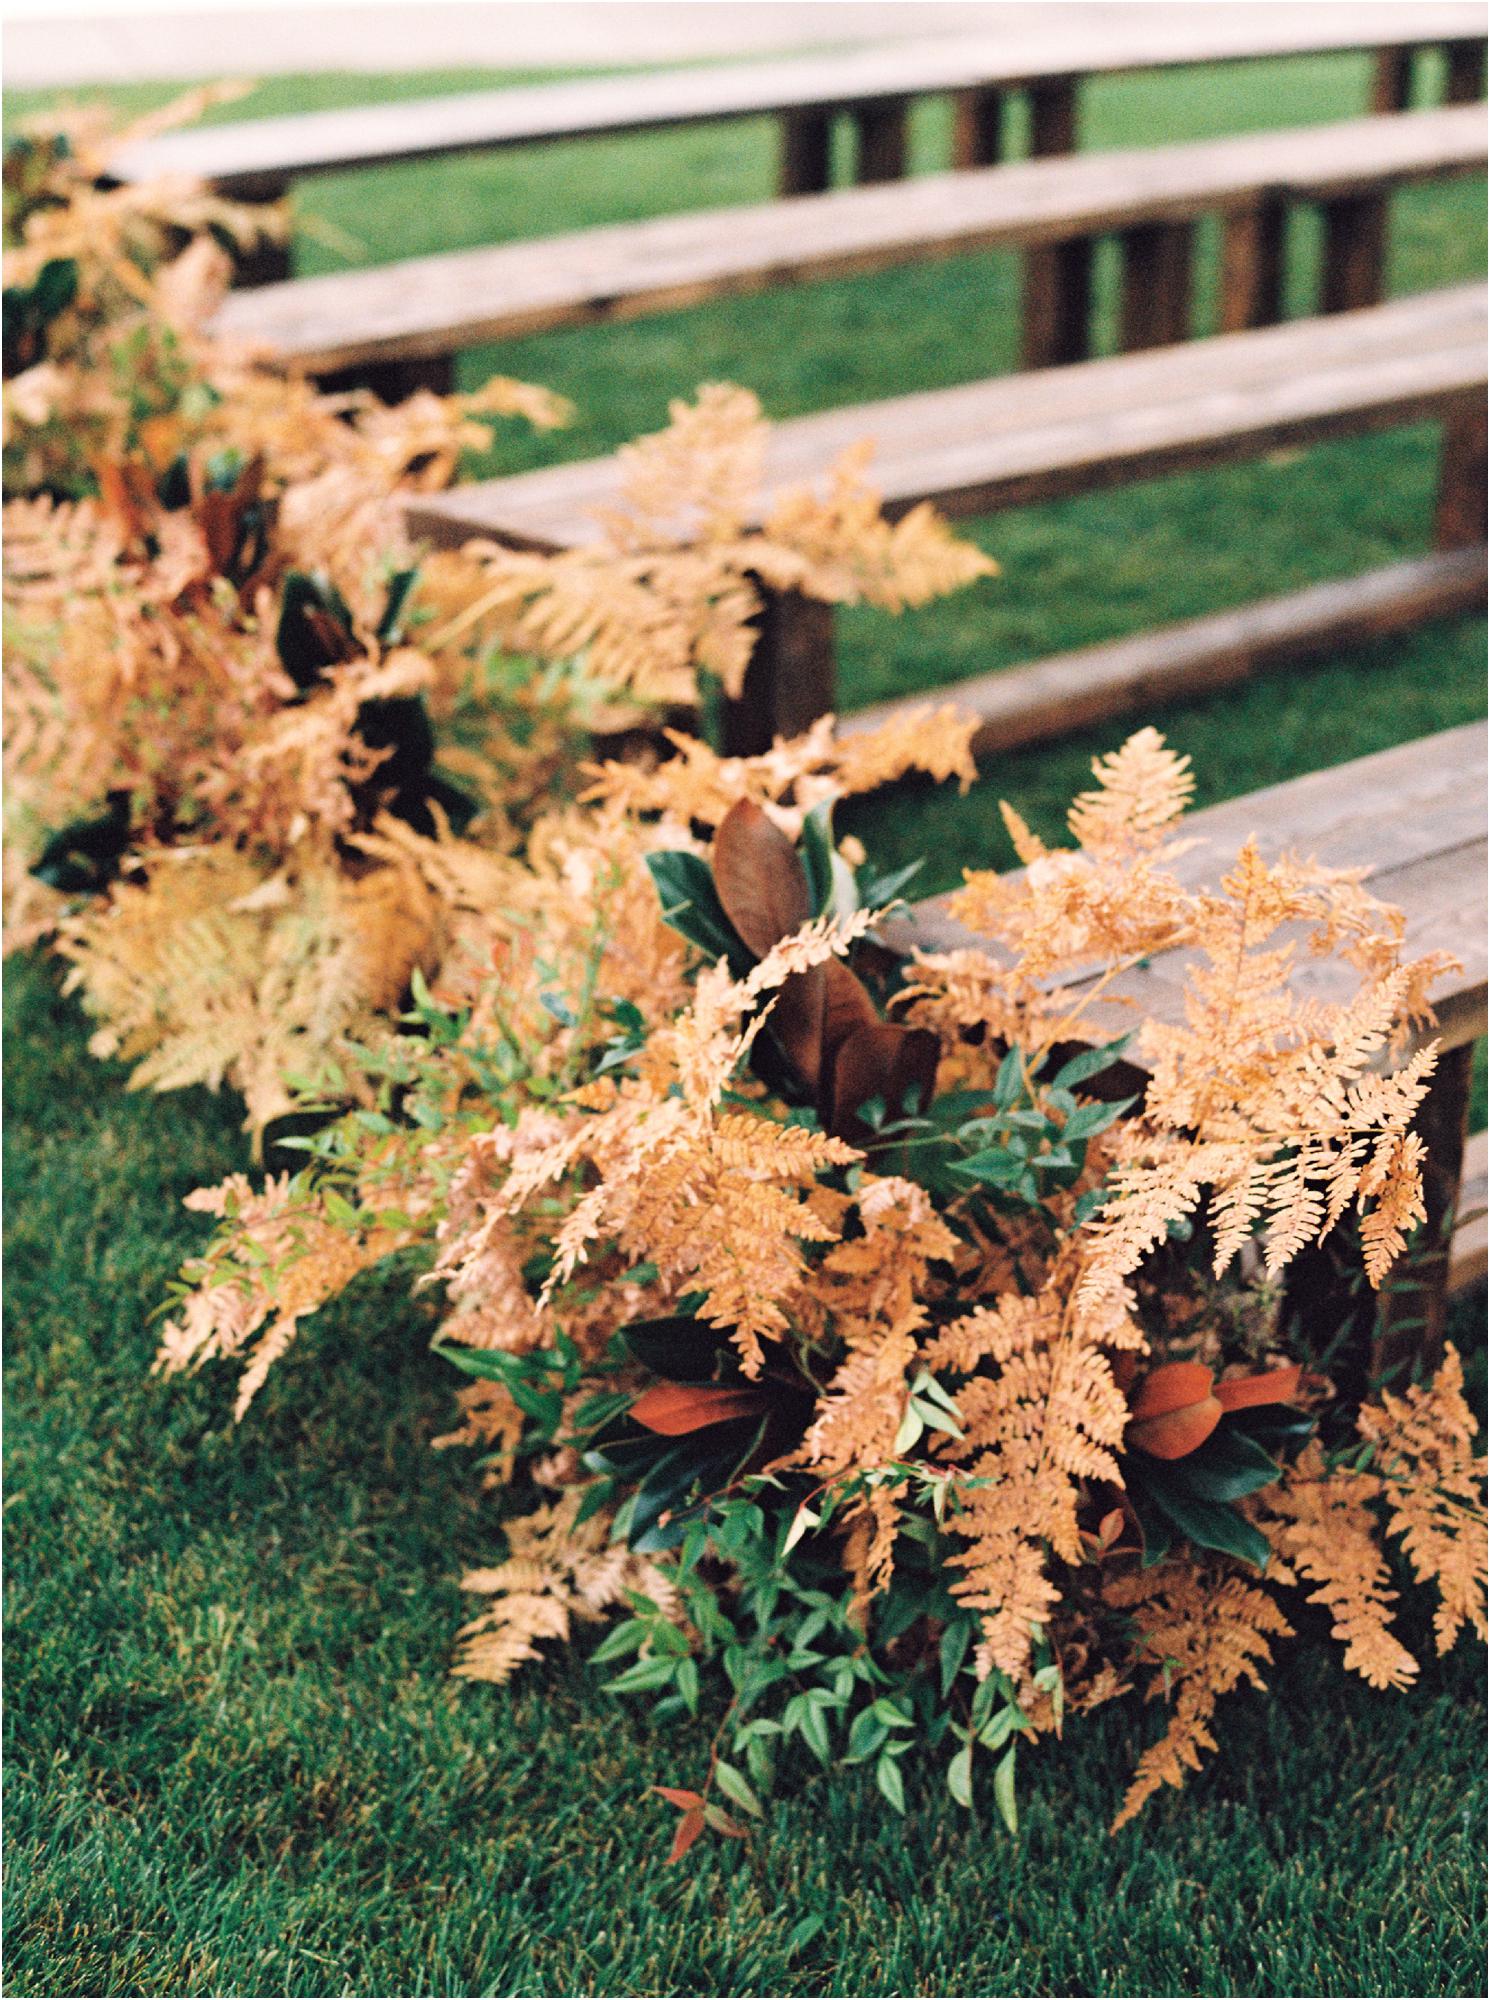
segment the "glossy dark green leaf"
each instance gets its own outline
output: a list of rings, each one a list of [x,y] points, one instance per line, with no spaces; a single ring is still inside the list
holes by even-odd
[[[111,791],[105,813],[92,818],[74,820],[49,837],[30,872],[38,879],[65,894],[83,894],[103,888],[115,876],[130,839],[130,794],[125,790]]]
[[[1258,1441],[1223,1421],[1199,1448],[1180,1458],[1165,1462],[1157,1475],[1162,1481],[1182,1489],[1203,1501],[1228,1503],[1274,1482],[1281,1476],[1281,1468]]]
[[[681,850],[666,850],[647,855],[647,866],[658,891],[666,921],[715,960],[725,960],[736,977],[743,977],[756,961],[730,923],[719,900],[709,866],[703,858]]]
[[[713,1377],[721,1346],[727,1341],[727,1331],[690,1317],[668,1316],[634,1322],[620,1330],[623,1340],[636,1359],[659,1376],[681,1382],[705,1382]]]
[[[1270,1552],[1267,1540],[1230,1505],[1199,1499],[1183,1485],[1167,1479],[1155,1460],[1153,1467],[1146,1467],[1136,1474],[1130,1487],[1142,1520],[1146,1502],[1196,1547],[1233,1555],[1262,1569],[1266,1567]],[[1126,1470],[1131,1470],[1136,1460],[1130,1458]]]

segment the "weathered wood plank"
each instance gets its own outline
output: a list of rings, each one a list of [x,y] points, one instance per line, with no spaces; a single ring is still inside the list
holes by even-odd
[[[227,336],[265,342],[287,360],[316,374],[604,319],[629,318],[786,283],[853,275],[905,262],[1098,235],[1127,225],[1177,223],[1220,211],[1244,232],[1263,188],[1269,193],[1262,215],[1279,217],[1286,200],[1319,199],[1484,168],[1486,124],[1477,106],[1180,146],[1016,162],[988,171],[929,177],[738,209],[674,216],[308,279],[231,296],[215,324]],[[1244,299],[1237,326],[1278,318],[1279,244],[1263,230],[1250,275],[1232,272],[1223,290]],[[827,116],[803,112],[792,151],[812,123],[819,151],[795,155],[793,192],[827,183]]]
[[[1485,602],[1486,564],[1484,547],[1434,555],[1082,650],[999,670],[937,689],[935,697],[977,717],[974,752],[984,756],[1022,748],[1183,698],[1207,693],[1446,617],[1475,611]],[[873,706],[842,719],[839,734],[857,735],[894,721],[924,704],[925,694]]]
[[[1479,722],[1308,775],[1188,816],[1185,832],[1199,843],[1174,861],[1175,874],[1197,886],[1215,881],[1249,837],[1267,858],[1290,851],[1331,865],[1363,868],[1372,892],[1406,912],[1406,949],[1411,956],[1441,949],[1458,955],[1463,968],[1440,979],[1432,996],[1441,1016],[1431,1035],[1453,1049],[1485,1033],[1487,952],[1484,925],[1486,726]],[[1192,953],[1163,953],[1113,983],[1093,1019],[1098,1032],[1116,1034],[1141,1017],[1179,1023]],[[886,924],[883,936],[895,950],[997,949],[948,918],[944,896],[917,905],[908,918]],[[1338,1002],[1354,991],[1358,976],[1352,969],[1301,952],[1290,985],[1302,997]]]
[[[1221,336],[1207,341],[828,412],[778,425],[768,447],[763,509],[785,487],[817,477],[838,452],[868,436],[876,442],[873,477],[892,515],[930,498],[954,515],[979,513],[1231,459],[1239,455],[1419,420],[1485,383],[1485,290],[1471,285],[1397,301],[1362,312]],[[619,475],[615,460],[596,460],[456,490],[410,507],[412,530],[448,544],[484,532],[526,547],[570,546],[591,538],[594,510],[615,502]]]
[[[386,162],[570,138],[984,88],[1020,88],[1057,78],[1319,52],[1428,43],[1474,43],[1484,32],[1483,10],[1460,0],[1416,0],[1416,4],[1251,6],[1222,4],[1139,12],[1113,7],[1102,24],[1083,22],[1080,32],[1038,22],[1020,36],[929,40],[812,57],[562,83],[288,117],[263,118],[163,135],[122,152],[112,164],[124,180],[187,172],[247,198],[294,177]]]

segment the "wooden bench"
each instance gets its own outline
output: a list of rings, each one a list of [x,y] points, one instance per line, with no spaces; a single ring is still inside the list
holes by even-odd
[[[956,684],[953,696],[980,719],[979,747],[1002,748],[1475,605],[1483,592],[1485,523],[1485,288],[1466,285],[1348,313],[813,415],[777,426],[767,453],[766,495],[817,477],[838,452],[868,436],[877,446],[871,471],[891,516],[929,499],[954,516],[968,516],[1436,417],[1445,424],[1436,554],[1345,585],[1319,587],[1155,636]],[[410,505],[410,532],[441,547],[484,537],[515,547],[554,551],[594,539],[593,514],[618,499],[618,465],[606,458],[466,487]],[[793,596],[774,603],[726,726],[730,748],[750,752],[836,708],[831,608]]]
[[[1431,996],[1440,1019],[1427,1034],[1441,1043],[1439,1068],[1416,1123],[1429,1151],[1424,1255],[1412,1268],[1410,1285],[1388,1299],[1377,1363],[1388,1366],[1410,1353],[1432,1355],[1442,1346],[1444,1297],[1485,1277],[1486,1138],[1465,1142],[1473,1045],[1486,1031],[1487,954],[1485,929],[1487,732],[1479,722],[1305,776],[1188,816],[1184,832],[1201,842],[1173,864],[1177,876],[1194,885],[1214,882],[1247,838],[1254,835],[1265,858],[1290,852],[1332,865],[1364,868],[1371,892],[1405,911],[1407,956],[1443,950],[1459,957],[1463,969],[1442,978]],[[1143,1017],[1179,1024],[1191,954],[1179,950],[1157,956],[1115,982],[1092,1024],[1097,1033],[1119,1035]],[[943,898],[933,898],[885,927],[885,941],[899,951],[997,948],[950,921]],[[1302,955],[1294,976],[1295,990],[1324,1003],[1345,1001],[1355,989],[1351,968]]]
[[[551,141],[766,116],[781,122],[779,186],[784,195],[820,190],[829,185],[832,126],[836,115],[850,115],[857,131],[856,179],[896,180],[906,171],[908,107],[925,96],[951,96],[956,104],[954,163],[965,167],[991,164],[1001,156],[1004,102],[1011,91],[1030,95],[1031,152],[1043,155],[1077,150],[1079,85],[1085,76],[1334,51],[1370,50],[1378,56],[1372,108],[1393,112],[1410,102],[1415,51],[1436,47],[1447,50],[1447,100],[1464,103],[1484,93],[1485,22],[1482,8],[1455,0],[1345,6],[1327,4],[1257,5],[1226,3],[1148,10],[1112,7],[1102,22],[1063,23],[1052,13],[1018,34],[906,43],[810,57],[607,78],[232,123],[159,136],[118,154],[112,171],[125,181],[186,172],[245,199],[277,199],[302,177],[361,167]],[[246,283],[286,275],[288,266],[262,257],[243,272]]]
[[[1233,331],[1281,319],[1287,216],[1299,204],[1318,205],[1325,219],[1319,302],[1322,311],[1361,307],[1382,297],[1389,194],[1402,184],[1484,169],[1487,149],[1485,112],[1477,104],[1167,147],[1024,161],[990,169],[808,196],[794,202],[685,214],[238,291],[225,302],[216,330],[265,347],[285,366],[339,387],[368,382],[392,398],[418,384],[449,390],[456,351],[480,343],[597,321],[626,320],[777,285],[832,278],[988,249],[1083,244],[1117,232],[1125,265],[1119,336],[1125,352],[1184,338],[1192,331],[1191,278],[1197,222],[1209,215],[1224,220],[1218,328]],[[1091,348],[1090,254],[1080,275],[1069,256],[1054,274],[1033,262],[1025,315],[1023,363],[1031,368],[1081,359]]]

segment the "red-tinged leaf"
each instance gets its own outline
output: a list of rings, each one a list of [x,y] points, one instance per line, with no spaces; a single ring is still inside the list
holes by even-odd
[[[823,1045],[830,1058],[849,1035],[862,1028],[879,1026],[879,1016],[871,996],[861,981],[841,959],[834,958],[825,964],[826,1003],[823,1027]]]
[[[659,1785],[654,1785],[651,1789],[657,1795],[680,1810],[687,1810],[694,1807],[702,1808],[704,1801],[703,1796],[690,1789]]]
[[[906,1112],[923,1113],[933,1093],[940,1049],[937,1037],[929,1031],[878,1022],[852,1032],[838,1048],[833,1059],[831,1093],[825,1103],[820,1097],[820,1113],[826,1130],[854,1141],[862,1141],[869,1135],[856,1119],[857,1111],[874,1097],[882,1100],[888,1122],[898,1121]]]
[[[713,874],[720,902],[739,935],[757,957],[764,957],[772,947],[807,923],[811,915],[811,900],[805,869],[791,842],[760,806],[749,800],[737,801],[716,831],[713,849]]]
[[[1172,1460],[1186,1456],[1202,1445],[1215,1429],[1223,1413],[1220,1402],[1212,1395],[1199,1401],[1131,1425],[1127,1433],[1127,1443],[1159,1459]]]
[[[676,1436],[758,1412],[766,1406],[765,1392],[757,1385],[733,1387],[720,1385],[662,1382],[645,1391],[632,1406],[629,1414],[645,1428],[661,1435]]]
[[[1097,1539],[1104,1549],[1112,1546],[1119,1538],[1125,1525],[1125,1516],[1121,1508],[1113,1508],[1099,1523]]]
[[[667,1859],[670,1864],[680,1861],[687,1853],[703,1833],[705,1826],[705,1812],[700,1806],[686,1810],[678,1823]]]
[[[790,976],[778,989],[770,1014],[770,1028],[787,1057],[810,1091],[818,1088],[824,1039],[824,1019],[827,967],[820,964]]]
[[[105,459],[94,460],[93,468],[98,485],[102,511],[114,521],[128,541],[133,542],[143,535],[148,522],[152,497],[147,469],[135,461]]]
[[[1132,1418],[1137,1421],[1153,1418],[1202,1402],[1213,1394],[1214,1382],[1213,1371],[1201,1364],[1192,1362],[1171,1362],[1159,1366],[1147,1374],[1132,1401]]]
[[[709,1804],[704,1809],[704,1816],[710,1828],[728,1838],[743,1840],[748,1838],[747,1829],[734,1820],[717,1805]]]
[[[1302,1371],[1300,1364],[1294,1363],[1283,1367],[1244,1376],[1221,1380],[1215,1387],[1215,1395],[1223,1410],[1227,1411],[1289,1401],[1300,1391]]]

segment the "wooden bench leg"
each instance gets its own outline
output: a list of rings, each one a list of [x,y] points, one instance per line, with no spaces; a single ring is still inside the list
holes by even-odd
[[[1481,546],[1487,538],[1487,419],[1485,397],[1480,393],[1456,400],[1444,418],[1435,539],[1438,547],[1447,549]]]
[[[1003,156],[1004,119],[1004,96],[995,90],[972,90],[958,93],[954,101],[954,122],[952,164],[956,169],[970,169],[997,164]]]
[[[1223,222],[1218,330],[1224,333],[1277,324],[1282,320],[1287,221],[1287,207],[1282,201],[1271,201],[1228,215]]]
[[[1120,335],[1121,351],[1130,352],[1178,343],[1190,337],[1194,228],[1190,223],[1151,223],[1126,230],[1120,237],[1123,265]]]
[[[1450,104],[1472,103],[1486,95],[1486,63],[1487,47],[1484,39],[1450,42],[1446,47],[1447,70],[1443,102]]]
[[[1386,194],[1374,193],[1343,197],[1323,204],[1325,234],[1319,311],[1326,313],[1349,311],[1379,303],[1383,297],[1388,204]]]
[[[1376,1379],[1389,1378],[1396,1388],[1417,1367],[1430,1372],[1442,1358],[1451,1239],[1462,1174],[1466,1137],[1473,1043],[1465,1043],[1443,1053],[1413,1125],[1425,1143],[1424,1183],[1427,1218],[1409,1261],[1405,1259],[1381,1304],[1371,1370]]]
[[[778,185],[782,197],[825,191],[830,186],[831,162],[832,114],[825,109],[809,109],[787,113],[780,122],[781,140]]]
[[[769,750],[776,735],[795,736],[836,706],[833,606],[793,591],[771,592],[754,579],[765,603],[756,621],[758,636],[738,699],[723,704],[722,751],[731,756],[754,756]]]
[[[1022,365],[1027,369],[1068,364],[1086,358],[1090,350],[1092,242],[1079,240],[1025,253]],[[1036,84],[1029,92],[1031,157],[1059,155],[1075,151],[1078,141],[1079,107],[1077,78],[1067,76]]]
[[[1087,358],[1090,350],[1090,333],[1093,245],[1085,239],[1031,252],[1026,256],[1024,274],[1022,365],[1026,370],[1071,364]]]
[[[1388,114],[1406,110],[1411,106],[1412,94],[1414,48],[1410,45],[1383,48],[1377,53],[1370,107],[1375,114]]]
[[[905,100],[863,107],[854,113],[857,136],[856,180],[862,184],[893,181],[904,177],[907,163],[908,106]]]
[[[292,250],[288,235],[283,240],[263,238],[250,247],[234,251],[233,288],[246,288],[287,281],[292,277]],[[291,186],[287,181],[255,191],[254,200],[266,202],[287,200]]]

